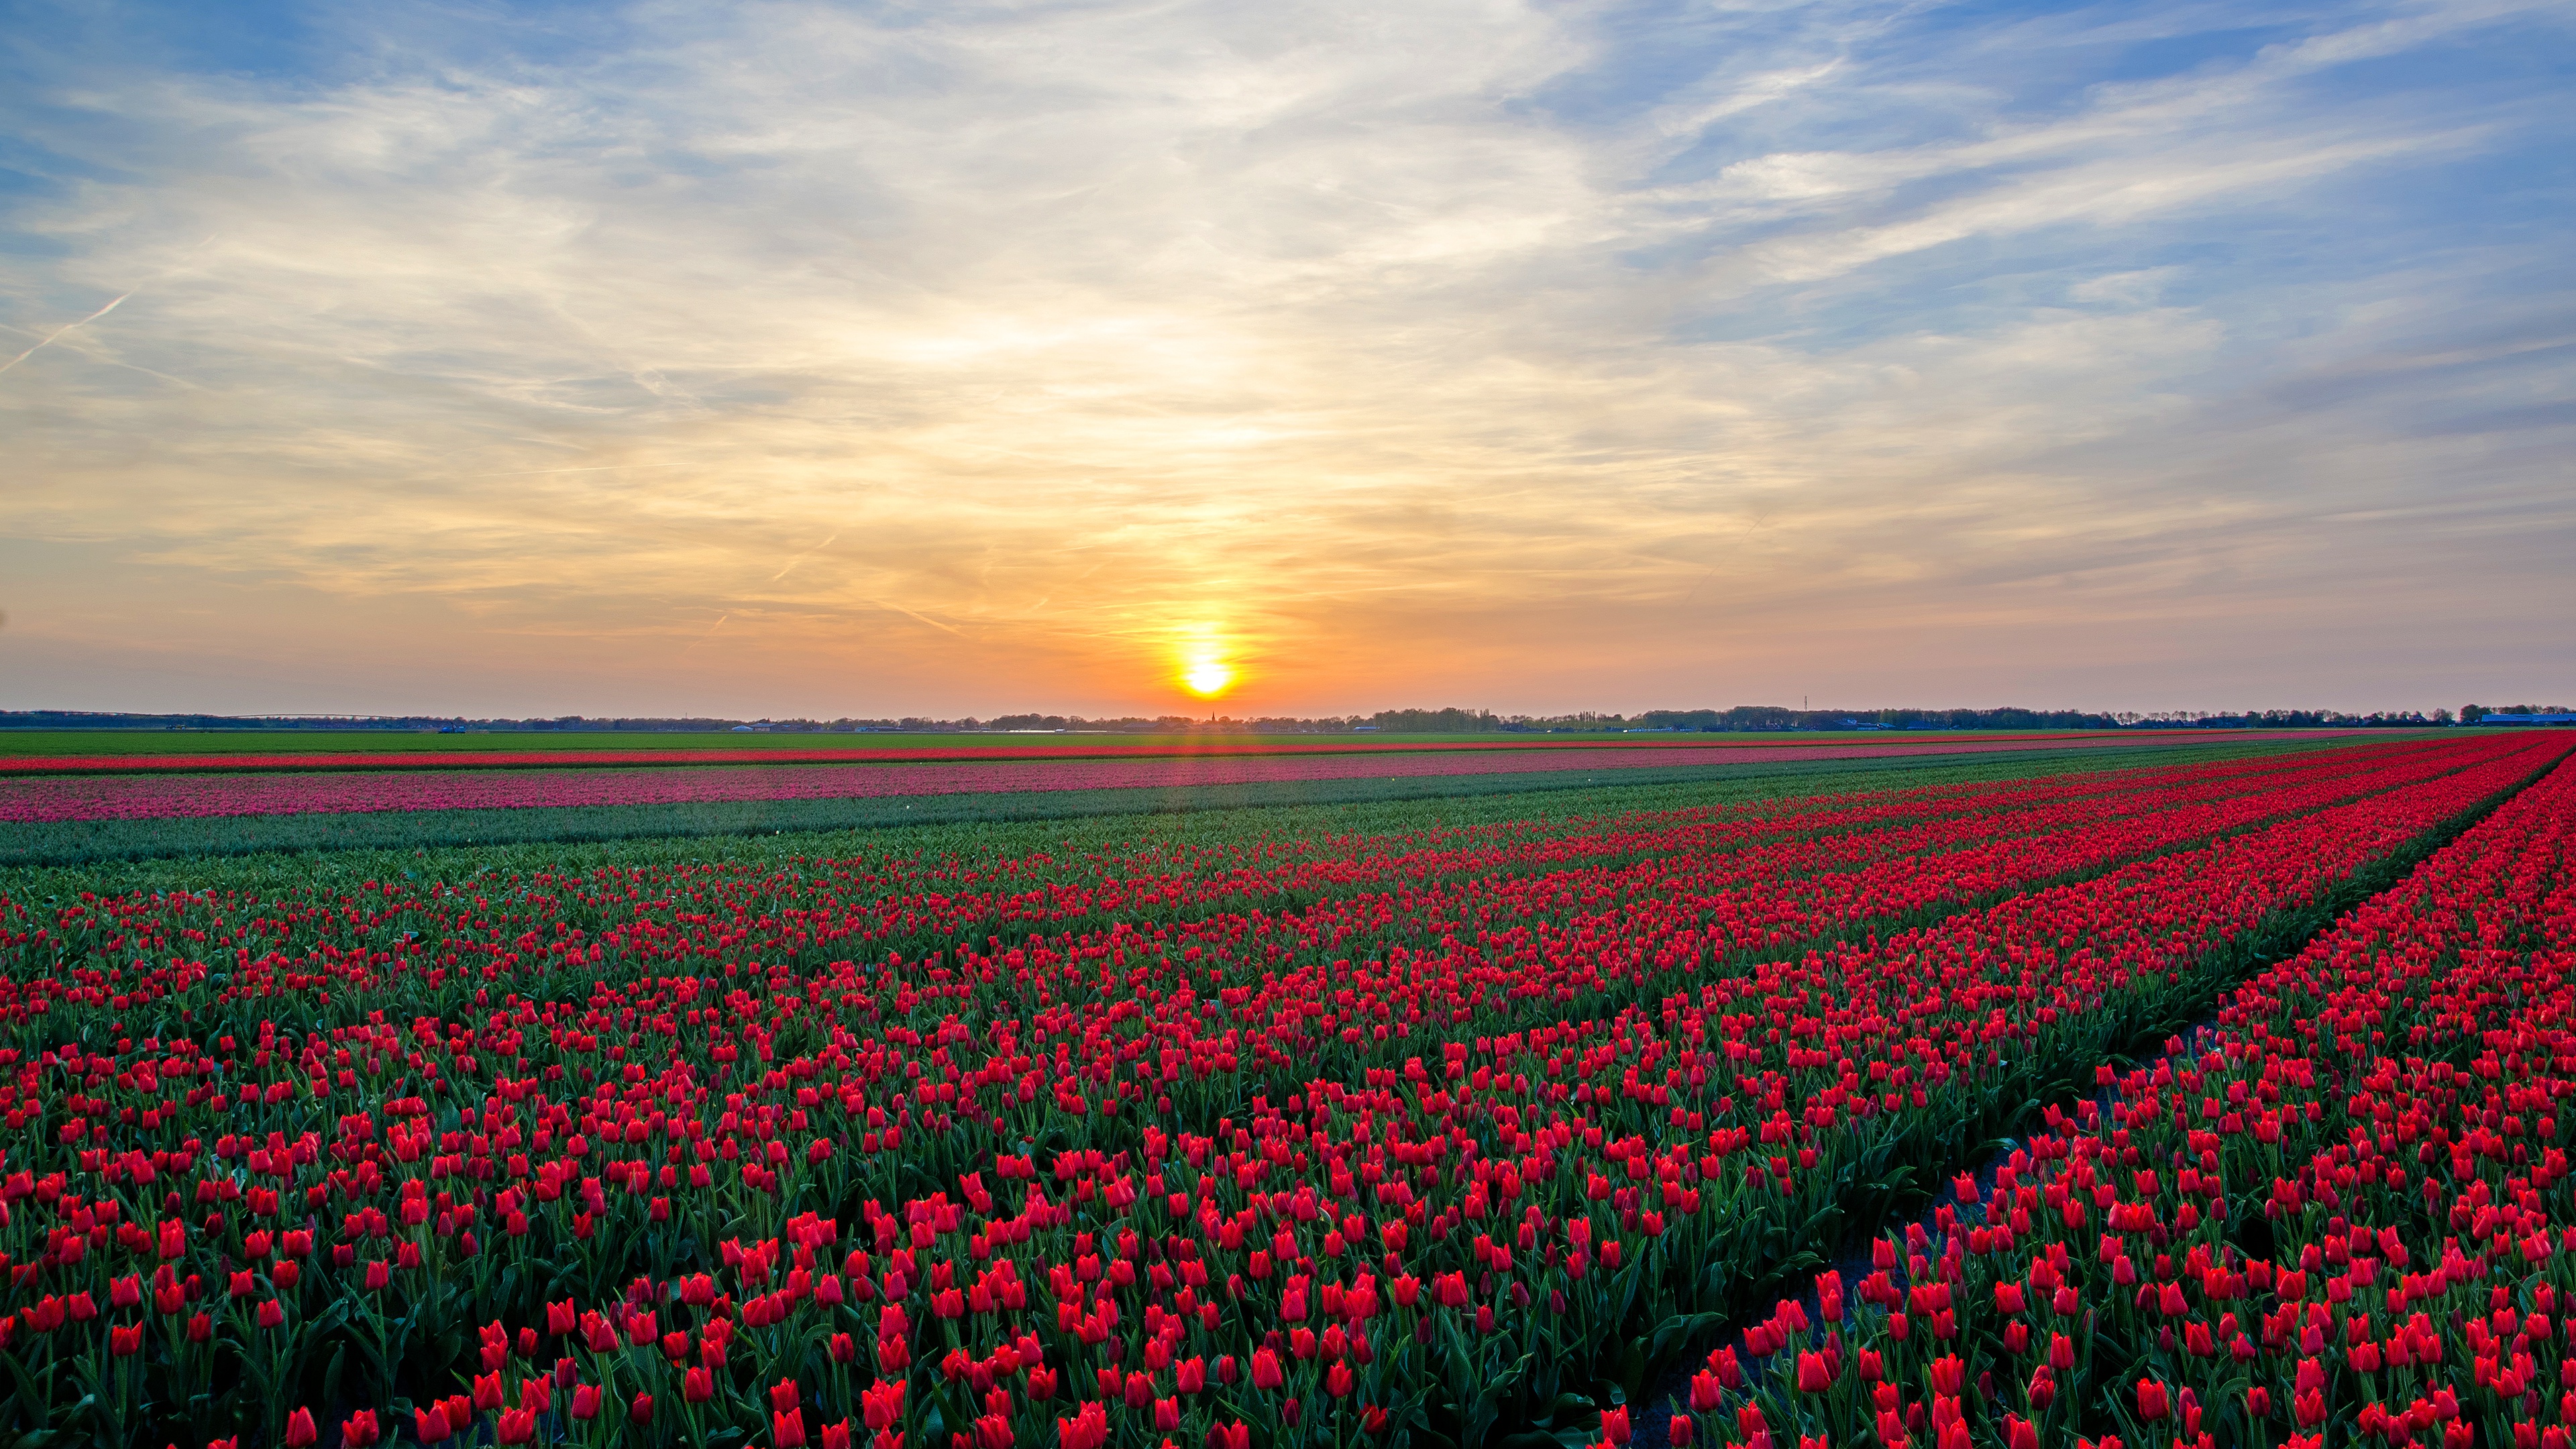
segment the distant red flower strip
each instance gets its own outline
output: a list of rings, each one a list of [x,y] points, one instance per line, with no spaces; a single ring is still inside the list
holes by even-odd
[[[2015,743],[1962,743],[1764,748],[1737,752],[1699,747],[1634,748],[1607,755],[1572,753],[1331,754],[1297,758],[1229,757],[938,765],[620,770],[580,770],[251,775],[154,775],[0,779],[0,822],[186,818],[871,798],[956,794],[1174,788],[1265,782],[1358,778],[1402,778],[1672,767],[1746,762],[1980,753],[2024,747]]]
[[[956,747],[841,747],[459,750],[453,749],[170,754],[8,755],[0,738],[0,775],[200,773],[271,771],[561,768],[651,765],[782,765],[828,763],[985,763],[1046,760],[1476,753],[1579,752],[1686,749],[1724,752],[1814,750],[1861,755],[1951,751],[1962,745],[2138,746],[2252,739],[2288,741],[2353,737],[2356,730],[1951,732],[1902,734],[1883,738],[1824,740],[1800,733],[1748,738],[1742,734],[1658,734],[1651,738],[1566,740],[1512,736],[1472,741],[1306,741],[1277,737],[1218,736],[1175,742],[1133,743],[1109,740]]]

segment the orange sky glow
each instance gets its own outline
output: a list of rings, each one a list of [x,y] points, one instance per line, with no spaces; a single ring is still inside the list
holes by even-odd
[[[2576,675],[2560,594],[2576,546],[2563,233],[2487,209],[2568,127],[2514,56],[2547,53],[2554,22],[2508,5],[2229,20],[2143,50],[2103,12],[2041,21],[1820,5],[1631,25],[1598,8],[1437,0],[1417,5],[935,7],[900,20],[836,6],[634,11],[541,36],[399,4],[338,11],[291,74],[41,32],[44,83],[6,103],[31,184],[6,196],[0,280],[0,708],[617,715],[1313,714],[1446,704],[1534,713],[1740,704],[2425,708],[2557,690]],[[2474,82],[2431,69],[2418,107],[2383,105],[2388,70],[2453,52],[2483,57]]]

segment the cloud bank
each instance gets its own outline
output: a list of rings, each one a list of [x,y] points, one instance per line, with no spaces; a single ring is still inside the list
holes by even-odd
[[[243,37],[205,38],[155,9],[37,11],[9,62],[0,388],[0,702],[15,706],[854,714],[1172,707],[1176,659],[1216,638],[1245,681],[1228,708],[1304,712],[1436,700],[1518,709],[1825,699],[2154,708],[2437,705],[2570,683],[2565,566],[2576,547],[2576,296],[2567,271],[2570,6],[2489,4],[1953,10],[1895,5],[1168,4],[1153,3],[280,9]]]

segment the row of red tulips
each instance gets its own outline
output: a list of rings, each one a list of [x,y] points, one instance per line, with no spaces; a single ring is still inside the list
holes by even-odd
[[[1717,1355],[1693,1381],[1673,1443],[2026,1445],[2093,1441],[2105,1446],[2403,1444],[2565,1449],[2576,1432],[2576,1202],[2571,1202],[2564,1103],[2576,1093],[2576,768],[2561,769],[2289,959],[2234,992],[2214,1028],[2063,1115],[1984,1183],[1968,1178],[1934,1225],[1879,1241],[1866,1276],[1820,1278],[1816,1312],[1783,1302],[1769,1334]]]

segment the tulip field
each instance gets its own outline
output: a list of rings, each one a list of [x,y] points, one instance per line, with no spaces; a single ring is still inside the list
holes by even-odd
[[[1046,828],[938,850],[842,833],[809,850],[380,856],[367,877],[159,862],[102,873],[0,871],[0,1446],[596,1445],[866,1449],[1577,1449],[1587,1446],[2550,1446],[2576,1435],[2576,1208],[2557,1102],[2576,1093],[2576,738],[2451,732],[1921,782],[1705,799],[1349,830]],[[111,774],[13,781],[15,801],[143,799],[151,790],[413,792],[437,802],[487,784],[380,774],[125,778]],[[529,762],[521,788],[635,790],[628,775]]]
[[[2410,875],[2238,989],[2212,1023],[2147,1070],[2098,1071],[2103,1093],[2048,1112],[2045,1130],[1983,1183],[1966,1179],[1937,1220],[1876,1241],[1866,1275],[1820,1277],[1813,1300],[1782,1300],[1747,1348],[1717,1351],[1693,1377],[1685,1417],[1715,1440],[2044,1444],[2094,1426],[2126,1443],[2567,1445],[2576,1432],[2575,1230],[2559,1104],[2576,1093],[2576,776],[2563,768],[2514,798]]]
[[[74,736],[32,735],[37,747],[8,754],[17,738],[0,735],[0,866],[180,856],[816,832],[890,825],[1151,813],[1175,809],[1435,798],[1584,788],[1605,781],[1707,784],[1721,778],[1904,771],[1958,777],[1973,769],[2024,774],[2049,759],[2103,769],[2172,756],[2177,742],[2138,734],[2067,732],[2045,738],[1967,734],[1740,740],[1715,735],[1567,740],[1503,737],[1499,741],[1239,738],[882,747],[643,748],[447,749],[437,736],[388,735],[375,749],[277,751],[207,735],[123,734],[112,752]],[[2184,752],[2271,751],[2351,739],[2347,731],[2200,734]],[[171,741],[223,743],[221,751],[160,752]]]
[[[442,764],[419,769],[328,767],[273,773],[265,760],[219,773],[175,774],[148,760],[144,769],[112,773],[51,767],[56,761],[22,762],[17,776],[0,770],[0,823],[609,806],[1181,787],[1256,782],[1574,772],[1767,761],[2000,752],[2021,748],[2012,742],[1969,741],[1856,747],[1699,745],[1659,748],[1600,744],[1561,748],[1284,751],[1073,760],[1040,758],[902,764],[810,762],[794,768],[684,767],[604,768],[596,758],[570,766],[461,769]],[[2113,738],[2096,747],[2128,747],[2135,741]]]

